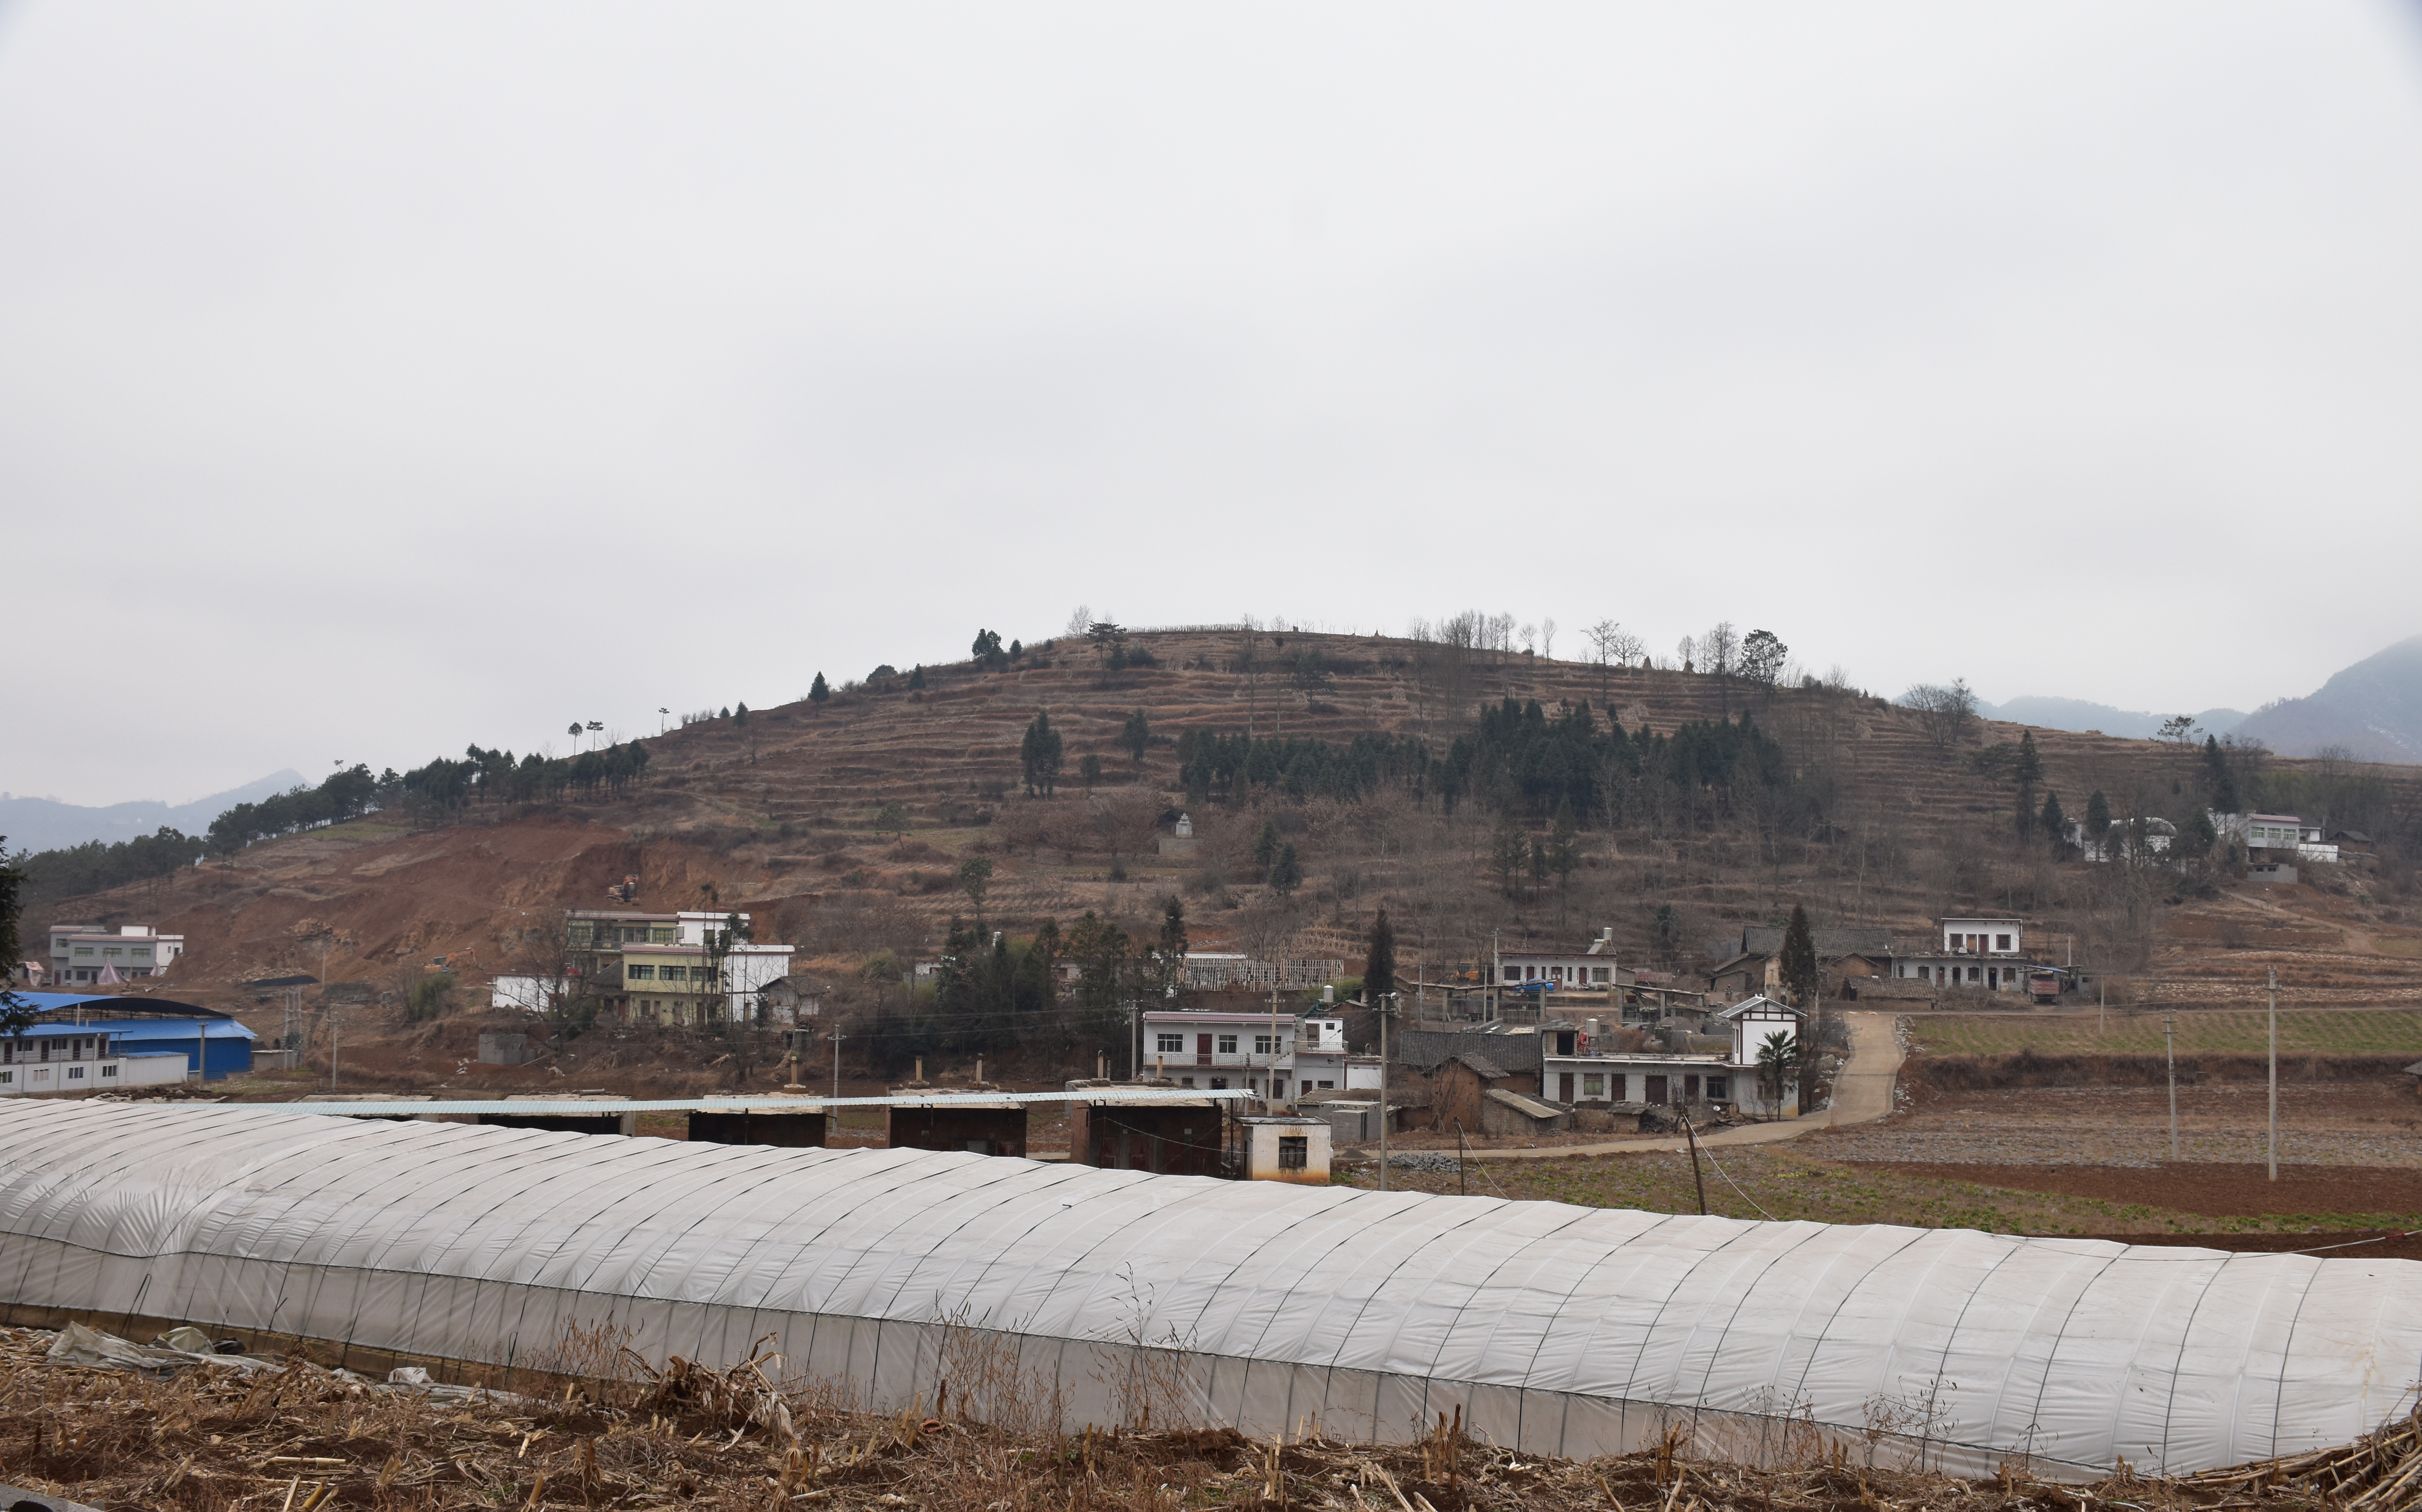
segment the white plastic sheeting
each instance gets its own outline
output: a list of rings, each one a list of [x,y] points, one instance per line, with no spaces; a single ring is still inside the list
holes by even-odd
[[[576,1323],[636,1329],[642,1352],[730,1362],[769,1332],[794,1369],[849,1382],[880,1406],[934,1395],[948,1330],[967,1327],[1015,1347],[1022,1366],[1060,1384],[1077,1417],[1115,1418],[1143,1345],[1198,1417],[1266,1436],[1314,1418],[1330,1433],[1400,1439],[1458,1405],[1473,1430],[1531,1452],[1579,1456],[1635,1449],[1679,1424],[1717,1452],[1756,1453],[1785,1417],[1842,1435],[1897,1425],[1946,1468],[1978,1473],[2022,1453],[2043,1473],[2087,1474],[2115,1461],[2178,1473],[2346,1441],[2400,1411],[2422,1366],[2422,1267],[2409,1262],[2224,1253],[1890,1227],[1769,1222],[1171,1176],[943,1153],[782,1149],[336,1118],[245,1109],[83,1103],[0,1107],[0,1295],[15,1316],[63,1310],[254,1329],[464,1361],[530,1363]]]

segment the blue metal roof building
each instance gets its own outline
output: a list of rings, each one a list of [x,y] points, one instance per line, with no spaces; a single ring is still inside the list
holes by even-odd
[[[22,991],[14,994],[42,1016],[23,1033],[27,1037],[72,1034],[93,1026],[103,1026],[121,1055],[181,1053],[187,1058],[188,1077],[198,1073],[203,1080],[214,1080],[251,1070],[254,1032],[230,1016],[188,1003],[153,998]]]

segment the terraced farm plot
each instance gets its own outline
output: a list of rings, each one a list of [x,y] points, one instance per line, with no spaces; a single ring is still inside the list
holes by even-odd
[[[1939,1014],[1912,1015],[1904,1019],[1909,1041],[1925,1052],[1944,1055],[2007,1055],[2027,1049],[2045,1054],[2162,1054],[2162,1018],[2159,1012],[2114,1013],[2099,1032],[2095,1015]],[[2278,1018],[2281,1054],[2422,1054],[2422,1011],[2297,1010],[2283,1006]],[[2177,1052],[2262,1054],[2267,1046],[2264,1010],[2181,1010],[2176,1015]]]

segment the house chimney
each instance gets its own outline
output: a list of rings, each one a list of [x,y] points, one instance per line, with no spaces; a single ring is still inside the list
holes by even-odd
[[[1097,1055],[1097,1063],[1096,1080],[1107,1080],[1107,1053]]]
[[[978,1056],[976,1063],[975,1085],[983,1086],[984,1080],[983,1074],[983,1056]]]
[[[915,1069],[914,1079],[917,1084],[922,1084],[924,1080],[921,1056],[915,1059]]]

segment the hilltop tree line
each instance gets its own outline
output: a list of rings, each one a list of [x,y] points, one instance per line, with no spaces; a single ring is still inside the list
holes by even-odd
[[[1365,732],[1343,746],[1311,737],[1266,738],[1187,729],[1176,740],[1179,780],[1192,804],[1250,802],[1256,795],[1353,800],[1394,785],[1423,803],[1435,794],[1447,812],[1469,800],[1519,817],[1542,821],[1564,812],[1581,825],[1627,822],[1644,802],[1679,797],[1690,810],[1711,817],[1728,811],[1737,790],[1789,795],[1794,778],[1781,746],[1757,727],[1752,716],[1683,724],[1667,736],[1645,730],[1628,735],[1611,715],[1602,726],[1585,701],[1549,713],[1535,700],[1524,703],[1510,698],[1481,709],[1476,724],[1439,756],[1420,738]],[[1040,715],[1029,739],[1048,727]]]

